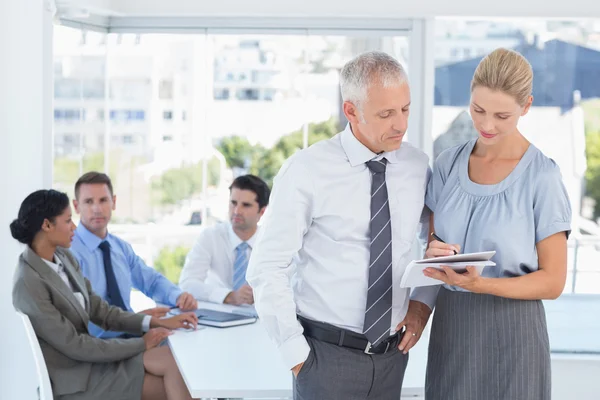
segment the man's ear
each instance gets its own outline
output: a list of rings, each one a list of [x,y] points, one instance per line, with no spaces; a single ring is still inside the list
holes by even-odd
[[[357,106],[353,103],[349,101],[345,101],[343,104],[343,111],[348,121],[352,124],[356,125],[360,123],[361,121],[360,115],[360,111]]]
[[[264,214],[267,208],[267,206],[265,206],[259,211],[259,215],[261,218]]]

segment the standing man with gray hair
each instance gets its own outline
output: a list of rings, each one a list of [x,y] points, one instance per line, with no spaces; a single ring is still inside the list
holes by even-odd
[[[344,112],[349,122],[345,130],[329,140],[319,142],[289,158],[277,175],[261,235],[253,252],[246,278],[254,290],[255,305],[262,322],[294,375],[294,399],[299,400],[344,399],[399,399],[408,358],[407,352],[418,340],[431,311],[425,304],[409,300],[409,290],[400,288],[401,277],[410,260],[411,247],[421,218],[429,168],[427,155],[402,141],[407,128],[410,102],[410,92],[404,68],[392,57],[382,52],[368,52],[348,62],[341,72],[340,81]],[[290,278],[296,272],[293,286]]]

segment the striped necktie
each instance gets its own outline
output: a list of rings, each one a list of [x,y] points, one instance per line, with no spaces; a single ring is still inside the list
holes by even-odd
[[[236,255],[234,263],[233,288],[233,290],[237,290],[245,284],[246,284],[246,272],[248,264],[248,251],[249,246],[247,242],[242,242],[235,248]]]
[[[392,237],[391,222],[387,188],[385,180],[385,175],[387,160],[385,158],[377,161],[373,160],[366,163],[372,174],[371,196],[370,245],[370,256],[367,298],[363,332],[374,348],[389,335],[391,324],[392,302]]]

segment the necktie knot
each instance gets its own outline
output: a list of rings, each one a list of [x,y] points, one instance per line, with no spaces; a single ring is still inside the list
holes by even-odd
[[[238,252],[242,252],[248,249],[249,246],[247,242],[242,242],[236,247],[236,251]]]
[[[99,245],[98,247],[104,252],[110,251],[110,243],[109,245],[108,241],[102,241]]]
[[[368,167],[371,171],[372,172],[376,174],[379,173],[385,173],[386,169],[387,161],[384,157],[380,160],[373,160],[366,162],[366,163]]]

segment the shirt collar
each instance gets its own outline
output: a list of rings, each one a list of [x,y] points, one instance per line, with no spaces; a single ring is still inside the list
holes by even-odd
[[[345,129],[341,134],[341,145],[347,156],[350,163],[353,167],[367,162],[371,160],[378,160],[385,157],[390,163],[398,163],[397,151],[387,152],[377,154],[371,151],[356,138],[352,131],[350,124],[347,124]]]
[[[236,248],[243,242],[237,235],[233,230],[231,223],[228,223],[228,233],[231,245],[231,251],[235,251]],[[260,227],[257,227],[257,231],[255,233],[251,238],[246,241],[251,249],[253,249],[257,236]]]
[[[59,273],[59,270],[64,267],[63,266],[62,263],[56,255],[54,255],[53,258],[53,262],[47,260],[42,258],[42,259],[46,264],[47,265],[57,273]]]
[[[75,231],[75,234],[83,243],[90,251],[94,251],[104,240],[100,238],[91,232],[80,222]],[[108,233],[105,241],[109,237]]]

